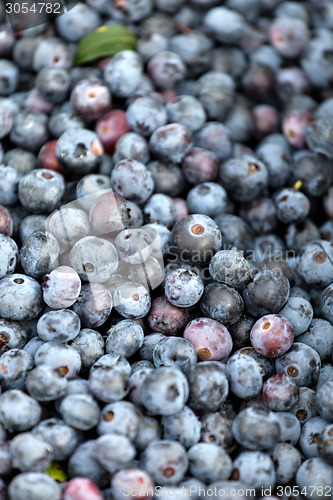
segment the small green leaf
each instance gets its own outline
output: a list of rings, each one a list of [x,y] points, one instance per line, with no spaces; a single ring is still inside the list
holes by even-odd
[[[135,50],[137,39],[134,33],[125,26],[118,24],[112,24],[99,27],[94,31],[85,36],[78,44],[74,60],[74,65],[79,65],[99,58],[112,56],[123,50]]]

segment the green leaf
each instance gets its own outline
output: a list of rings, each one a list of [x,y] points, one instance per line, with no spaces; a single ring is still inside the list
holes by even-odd
[[[74,65],[79,65],[99,58],[112,56],[123,50],[135,50],[137,39],[134,33],[125,26],[118,24],[112,24],[99,27],[94,31],[85,36],[78,44],[74,60]]]

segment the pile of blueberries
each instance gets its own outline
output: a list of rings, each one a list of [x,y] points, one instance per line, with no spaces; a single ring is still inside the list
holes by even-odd
[[[333,475],[333,4],[331,0],[88,0],[77,3],[67,14],[13,35],[2,2],[0,8],[0,500],[144,500],[175,498],[305,498],[313,500],[332,497]],[[127,25],[138,37],[137,47],[77,67],[72,63],[80,39],[99,27],[113,23]]]

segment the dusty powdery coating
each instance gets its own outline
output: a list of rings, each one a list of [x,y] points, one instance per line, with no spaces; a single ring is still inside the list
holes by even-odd
[[[90,283],[82,286],[80,294],[72,309],[77,313],[81,320],[83,326],[90,328],[94,328],[102,325],[106,321],[110,314],[112,309],[113,303],[111,292],[104,286],[98,283]]]
[[[38,282],[34,279],[28,276],[21,274],[13,274],[0,279],[0,316],[5,319],[20,321],[21,320],[30,320],[37,317],[43,308],[43,304],[41,288]]]
[[[113,296],[114,302],[114,306],[118,313],[125,318],[138,319],[146,316],[151,306],[151,300],[150,295],[147,289],[139,283],[131,282],[125,282],[116,289]]]
[[[58,241],[50,232],[44,231],[35,231],[25,238],[20,251],[20,258],[21,264],[26,274],[36,279],[41,277],[52,270],[56,266],[58,265],[58,260],[60,252]]]
[[[151,173],[142,162],[133,159],[123,159],[116,164],[111,173],[111,185],[115,192],[124,196],[125,198],[140,204],[146,201],[151,195],[154,189],[154,182]]]
[[[67,308],[73,305],[78,298],[81,290],[81,280],[75,270],[68,266],[59,266],[53,270],[50,274],[44,275],[42,287],[43,295],[43,299],[46,304],[53,309],[60,309]]]
[[[142,345],[144,336],[144,332],[141,326],[133,320],[129,319],[121,321],[112,327],[107,333],[108,334],[105,345],[107,355],[108,354],[112,354],[126,357],[127,358],[133,355]]]
[[[150,373],[148,373],[143,382],[141,390],[141,400],[145,407],[151,414],[158,415],[173,415],[182,410],[185,405],[189,395],[189,384],[184,374],[178,369],[171,367],[160,367]]]
[[[165,276],[164,286],[165,294],[170,303],[178,307],[190,307],[196,304],[200,299],[204,290],[204,284],[196,272],[181,268],[170,272]]]
[[[252,398],[258,395],[262,389],[263,377],[259,363],[255,359],[248,355],[236,351],[229,359],[227,363],[227,373],[231,391],[240,398],[245,399]]]
[[[40,338],[46,341],[61,342],[65,343],[74,339],[79,333],[81,325],[79,316],[74,311],[66,309],[61,309],[54,311],[49,311],[43,314],[38,321],[37,326],[37,331]]]
[[[4,234],[0,234],[0,250],[1,248],[0,257],[0,278],[13,273],[16,267],[17,260],[18,256],[18,249],[17,245],[13,239],[8,236]]]

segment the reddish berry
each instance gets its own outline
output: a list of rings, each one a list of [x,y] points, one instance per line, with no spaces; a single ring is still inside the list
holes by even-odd
[[[152,499],[155,486],[154,482],[148,474],[142,470],[133,468],[125,469],[119,471],[112,477],[111,486],[112,493],[115,500],[120,500],[124,498],[124,491],[129,491],[131,495],[125,495],[131,500],[145,500]]]
[[[10,213],[4,206],[0,205],[0,234],[4,234],[10,236],[13,234],[13,221]]]
[[[38,168],[49,169],[57,172],[63,175],[65,175],[56,157],[55,151],[57,142],[57,140],[53,140],[44,144],[40,150],[37,159],[37,164]]]
[[[183,337],[191,343],[196,350],[198,358],[201,360],[221,360],[227,357],[231,352],[233,344],[231,336],[227,328],[222,324],[215,320],[203,317],[195,319],[188,324],[184,330]]]
[[[68,482],[63,491],[63,500],[103,500],[103,494],[99,488],[94,482],[89,479],[82,477],[75,477]]]
[[[177,217],[176,221],[177,221],[189,215],[189,209],[187,203],[184,199],[180,198],[173,198],[174,203],[175,203],[177,215]]]
[[[287,140],[292,146],[296,148],[300,148],[304,147],[305,143],[305,136],[306,130],[308,126],[314,119],[313,115],[305,110],[293,110],[286,115],[282,123],[282,127],[283,133]]]
[[[189,313],[187,309],[174,306],[164,297],[159,297],[153,301],[147,320],[149,325],[154,331],[163,333],[167,335],[177,335],[185,326],[189,320]]]
[[[131,131],[126,118],[126,112],[117,109],[109,112],[100,118],[96,123],[95,130],[103,146],[106,153],[113,153],[116,143],[121,136],[126,133]]]
[[[294,334],[293,329],[289,321],[281,315],[273,314],[263,316],[257,321],[252,328],[250,335],[251,343],[257,353],[270,358],[274,358],[279,356],[286,352],[292,345],[294,338]]]

